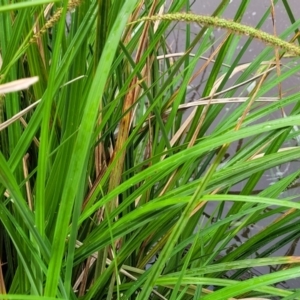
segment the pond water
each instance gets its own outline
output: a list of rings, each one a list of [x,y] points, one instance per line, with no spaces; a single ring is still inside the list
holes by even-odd
[[[256,26],[270,5],[270,0],[252,0],[249,5],[245,14],[241,22],[246,25]],[[300,168],[300,162],[294,163],[281,166],[267,172],[256,188],[256,190],[262,190],[279,179],[283,176]],[[264,220],[259,224],[254,224],[242,232],[239,233],[231,243],[228,249],[230,251],[244,242],[268,225],[274,220],[274,215],[272,219]],[[281,34],[286,28],[290,26],[290,22],[282,1],[279,1],[275,6],[275,18],[276,34]],[[191,1],[191,11],[196,14],[211,15],[221,1],[202,0],[200,1]],[[182,33],[185,29],[184,24],[179,24],[172,32],[170,36],[170,44],[173,52],[180,52],[184,51],[185,45],[185,37]],[[257,41],[254,41],[242,58],[241,63],[251,62],[264,49],[265,45]],[[273,256],[292,255],[300,256],[300,247],[299,238],[291,243],[284,246],[278,251],[272,254]],[[242,0],[232,0],[223,14],[222,17],[229,19],[233,19]],[[288,3],[296,19],[300,19],[300,9],[299,0],[289,0]],[[284,85],[284,89],[299,87],[300,83],[300,76],[299,74],[290,78]],[[193,83],[196,88],[193,93],[189,93],[189,98],[187,102],[200,98],[202,90],[200,83]],[[279,288],[300,288],[300,282],[296,280],[291,281],[278,284]],[[271,15],[261,28],[263,30],[273,35],[274,31]],[[206,211],[207,215],[203,217],[207,220],[216,207],[216,203],[208,203]],[[264,268],[251,270],[250,277],[260,273],[268,273],[273,271],[266,267]],[[299,194],[300,189],[296,187],[287,191],[284,196]],[[224,30],[215,30],[213,36],[216,40],[224,35]],[[191,27],[193,32],[198,32],[200,28],[198,24],[192,24]],[[236,186],[234,190],[238,192],[243,188],[243,182]],[[230,210],[231,204],[228,204],[223,213],[223,217]],[[241,39],[239,44],[237,50],[241,49],[245,40]],[[226,108],[227,110],[234,109],[235,105],[231,105]],[[228,154],[230,156],[236,147],[232,147]],[[279,117],[275,113],[273,118]],[[201,66],[202,61],[198,67]]]

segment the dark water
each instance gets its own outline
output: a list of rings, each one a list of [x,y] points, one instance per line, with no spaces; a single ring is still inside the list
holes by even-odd
[[[283,177],[300,167],[300,162],[295,162],[283,165],[268,171],[264,176],[257,186],[255,190],[262,190]],[[246,25],[256,26],[270,5],[270,0],[252,0],[249,5],[245,14],[241,22]],[[231,243],[227,251],[229,251],[239,246],[272,222],[278,216],[263,220],[260,224],[255,224],[239,233]],[[290,21],[281,0],[275,6],[275,24],[277,36],[290,26]],[[171,48],[173,52],[183,52],[185,47],[184,24],[179,24],[173,31],[170,36]],[[221,1],[202,0],[200,1],[191,1],[192,5],[191,11],[196,14],[211,15]],[[241,61],[241,63],[251,62],[266,46],[258,41],[253,41]],[[273,256],[292,255],[300,256],[300,243],[296,239],[294,242],[281,248],[280,250],[272,254]],[[223,14],[222,17],[232,20],[242,0],[232,0]],[[192,92],[188,94],[187,102],[199,99],[202,91],[200,85],[195,83],[191,87]],[[284,89],[299,87],[300,83],[300,74],[291,77],[287,82],[282,83]],[[294,18],[300,19],[300,0],[289,0],[288,3],[293,12]],[[300,288],[300,284],[299,280],[291,280],[288,282],[279,283],[276,287],[283,288]],[[274,271],[267,267],[255,269],[248,273],[249,277],[268,273]],[[274,33],[273,23],[270,15],[265,23],[261,28],[262,30],[272,34]],[[300,188],[294,188],[285,192],[284,197],[299,194]],[[224,30],[215,30],[213,34],[212,38],[216,40],[226,33]],[[211,215],[216,207],[216,203],[208,203],[206,214]],[[234,103],[225,107],[224,113],[229,112],[236,107]],[[196,33],[200,29],[198,24],[192,24],[190,29]],[[241,39],[236,51],[241,49],[245,40]],[[236,192],[240,191],[243,186],[243,182],[235,187]],[[235,144],[228,153],[229,157],[234,154]],[[231,204],[227,204],[223,216],[229,211]],[[281,117],[279,112],[271,117],[275,119]],[[300,144],[296,140],[294,145],[289,144],[285,146],[294,146]],[[198,67],[202,66],[200,62]]]

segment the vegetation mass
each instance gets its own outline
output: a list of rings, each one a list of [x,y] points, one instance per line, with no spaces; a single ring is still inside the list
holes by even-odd
[[[256,26],[252,27],[243,23],[243,18],[249,8],[250,0],[240,1],[232,21],[222,17],[231,0],[219,1],[211,17],[196,14],[190,1],[93,0],[55,1],[46,0],[16,1],[1,0],[0,11],[0,243],[0,299],[142,299],[300,299],[300,286],[293,285],[300,277],[300,258],[296,252],[300,234],[299,227],[300,205],[297,192],[299,173],[299,131],[300,119],[299,86],[291,86],[287,83],[300,76],[299,20],[286,0],[280,1],[291,24],[282,32],[276,33],[276,0],[272,0]],[[244,56],[250,48],[263,44],[263,49],[250,63],[245,63]],[[268,34],[260,28],[272,18],[274,31]],[[176,32],[180,34],[180,41],[173,40]]]

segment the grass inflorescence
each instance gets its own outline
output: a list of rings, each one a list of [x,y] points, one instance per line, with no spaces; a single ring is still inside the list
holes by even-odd
[[[245,25],[235,22],[231,20],[227,20],[222,18],[211,16],[198,15],[190,13],[174,13],[170,14],[153,15],[141,18],[131,23],[132,24],[145,21],[175,21],[194,22],[202,25],[211,27],[216,28],[221,28],[230,31],[231,33],[248,36],[259,40],[273,47],[282,49],[295,55],[300,56],[300,47],[291,43],[285,41],[273,35],[267,33],[263,31],[250,26]]]

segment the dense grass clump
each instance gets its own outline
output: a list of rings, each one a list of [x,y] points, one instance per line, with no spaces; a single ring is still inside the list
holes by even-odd
[[[243,25],[241,21],[250,1],[241,1],[233,20],[223,19],[222,14],[231,1],[221,0],[212,16],[190,14],[190,1],[144,1],[134,0],[112,1],[59,1],[35,0],[24,2],[2,0],[0,8],[0,224],[0,289],[1,299],[206,299],[234,299],[261,298],[300,299],[300,288],[281,284],[300,277],[300,258],[295,251],[300,237],[299,225],[300,205],[297,193],[298,178],[300,109],[299,88],[285,90],[285,82],[300,73],[299,18],[295,17],[286,0],[283,3],[291,23],[279,36],[259,30],[271,14],[274,19],[274,6],[268,8],[256,28]],[[184,29],[181,33],[185,40],[183,52],[173,53],[170,35],[180,21]],[[255,41],[265,44],[264,50],[250,63],[243,64],[243,55]],[[250,228],[257,228],[245,241],[233,242]],[[266,177],[275,173],[271,185],[257,188]],[[191,31],[191,22],[201,25],[196,33]],[[221,38],[214,37],[215,28],[222,28]],[[254,275],[262,266],[269,271]],[[237,47],[241,39],[246,40],[238,52]],[[191,91],[200,97],[191,97]]]

